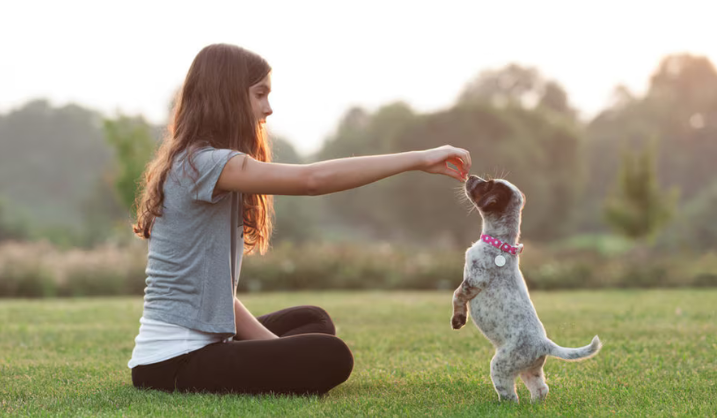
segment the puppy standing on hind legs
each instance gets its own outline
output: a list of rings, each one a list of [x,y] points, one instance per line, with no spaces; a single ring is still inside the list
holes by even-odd
[[[580,360],[594,356],[602,347],[597,335],[588,346],[577,348],[563,348],[548,339],[544,328],[538,317],[528,293],[527,287],[519,267],[519,255],[522,251],[522,245],[514,246],[520,235],[521,214],[525,198],[518,188],[503,179],[486,181],[476,176],[471,176],[465,184],[465,191],[483,218],[483,229],[481,238],[466,251],[463,283],[455,290],[453,297],[453,315],[451,324],[454,329],[459,329],[466,324],[469,304],[471,319],[480,330],[497,348],[490,367],[492,381],[500,399],[518,402],[514,381],[519,375],[531,394],[531,401],[544,400],[548,393],[543,368],[547,355],[569,360]]]

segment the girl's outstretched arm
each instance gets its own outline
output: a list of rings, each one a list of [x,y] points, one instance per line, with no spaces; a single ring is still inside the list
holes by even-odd
[[[421,170],[429,173],[446,175],[461,181],[465,180],[471,164],[470,155],[466,150],[450,146],[444,146],[433,149],[381,155],[343,158],[308,164],[295,164],[263,163],[243,154],[234,157],[226,164],[217,182],[215,194],[230,191],[240,191],[245,193],[275,195],[321,195],[356,188],[409,170]],[[453,164],[456,169],[450,167],[448,163]]]

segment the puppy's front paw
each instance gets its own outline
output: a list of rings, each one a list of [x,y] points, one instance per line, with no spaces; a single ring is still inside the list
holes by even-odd
[[[466,315],[460,314],[455,314],[452,318],[451,323],[453,329],[457,330],[463,327],[466,323],[467,319]]]

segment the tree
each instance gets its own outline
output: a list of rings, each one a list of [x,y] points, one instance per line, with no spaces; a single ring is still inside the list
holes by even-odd
[[[717,178],[713,183],[694,198],[686,202],[680,211],[680,215],[664,234],[660,236],[658,243],[662,248],[671,250],[687,248],[701,252],[710,249],[717,249],[717,225],[714,221],[714,214],[717,207]]]
[[[119,202],[119,195],[115,189],[115,180],[111,172],[107,171],[90,189],[87,198],[81,202],[80,211],[84,220],[84,235],[81,241],[82,246],[90,248],[111,238],[116,239],[118,232],[126,232],[130,231],[128,224],[129,216],[123,204]]]
[[[272,240],[275,243],[286,240],[286,241],[301,242],[313,239],[316,233],[316,228],[319,223],[320,215],[319,201],[310,199],[304,196],[288,196],[282,195],[274,197],[274,205],[275,219]],[[292,164],[299,164],[304,161],[289,142],[281,138],[272,138],[274,160],[281,163]]]
[[[504,177],[518,185],[529,197],[523,232],[527,239],[549,240],[569,233],[582,177],[580,156],[581,134],[576,123],[542,107],[530,109],[514,105],[498,107],[486,102],[465,102],[447,110],[419,115],[402,103],[386,106],[371,114],[354,110],[348,112],[331,140],[326,142],[320,154],[320,159],[426,149],[448,144],[468,149],[472,155],[474,174]],[[480,231],[480,219],[469,215],[468,205],[461,205],[462,185],[443,176],[432,176],[419,172],[410,172],[355,189],[324,197],[329,216],[321,218],[324,225],[330,220],[338,227],[331,229],[355,239],[363,238],[432,245],[462,246],[474,239]]]
[[[535,68],[521,66],[513,63],[497,70],[487,70],[480,73],[475,79],[468,83],[458,98],[458,104],[487,103],[497,107],[503,107],[516,104],[526,109],[543,108],[575,119],[575,110],[570,106],[567,93],[557,82],[546,78]]]
[[[135,209],[135,199],[139,186],[139,182],[147,164],[153,157],[157,144],[152,135],[152,127],[144,121],[143,117],[129,117],[121,115],[115,120],[107,119],[104,122],[105,139],[115,149],[115,165],[114,184],[121,204],[134,215]]]
[[[585,196],[580,212],[583,216],[581,227],[583,231],[598,231],[606,227],[600,221],[603,204],[620,169],[620,149],[627,147],[637,148],[646,146],[653,140],[659,148],[655,154],[655,160],[658,182],[667,186],[680,188],[680,206],[696,197],[716,179],[714,165],[717,154],[717,72],[706,57],[686,55],[670,55],[662,60],[652,75],[647,92],[643,95],[634,95],[622,86],[615,90],[613,103],[602,112],[588,125],[585,163],[589,173]]]
[[[699,112],[714,106],[717,95],[717,71],[708,58],[701,56],[695,56],[688,54],[669,55],[664,58],[650,80],[650,87],[647,94],[648,98],[661,101],[665,103],[680,104],[679,108],[670,110],[682,112],[689,116],[694,112]]]
[[[354,156],[390,153],[398,151],[396,140],[401,131],[415,119],[414,111],[405,103],[397,102],[381,107],[371,115],[361,108],[353,108],[346,112],[339,124],[336,134],[325,142],[317,156],[319,160],[324,160]],[[328,218],[322,220],[337,227],[333,230],[340,230],[348,226],[353,229],[349,234],[355,239],[359,236],[374,238],[386,238],[397,231],[396,225],[393,221],[394,216],[388,203],[392,198],[389,187],[396,179],[388,179],[353,190],[349,190],[319,198],[328,210]]]
[[[12,222],[8,220],[7,212],[8,204],[6,200],[0,197],[0,242],[6,240],[26,240],[29,236],[28,225],[26,220],[22,219],[16,220]]]
[[[22,214],[31,236],[48,236],[43,232],[48,229],[73,231],[76,236],[85,225],[79,208],[112,157],[111,148],[104,142],[101,128],[102,118],[98,112],[72,104],[56,108],[44,100],[34,100],[0,117],[0,189],[4,198],[12,203],[13,222],[17,221],[15,214]]]
[[[609,225],[627,237],[636,240],[643,240],[651,237],[670,220],[675,202],[673,193],[669,196],[658,189],[655,170],[655,160],[652,149],[645,147],[640,155],[634,155],[628,151],[624,152],[621,170],[618,178],[617,191],[615,195],[607,201],[604,211],[605,219]]]
[[[446,143],[467,149],[472,153],[472,173],[487,177],[505,178],[518,186],[528,196],[522,231],[527,240],[549,240],[564,236],[570,232],[575,204],[581,184],[582,175],[579,154],[581,139],[580,132],[564,118],[553,118],[554,114],[538,109],[526,109],[519,107],[498,108],[487,104],[463,104],[446,111],[422,116],[405,128],[397,139],[398,151],[436,147]],[[439,236],[449,236],[459,245],[475,239],[475,234],[479,233],[480,223],[476,218],[467,218],[467,208],[459,203],[456,195],[464,195],[459,185],[448,181],[440,176],[426,176],[422,173],[407,173],[386,184],[392,187],[385,200],[391,202],[394,215],[391,226],[400,226],[414,236],[427,242]]]

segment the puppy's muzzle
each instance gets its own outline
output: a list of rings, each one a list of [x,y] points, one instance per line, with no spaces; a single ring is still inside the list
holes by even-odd
[[[485,180],[480,177],[475,175],[471,175],[465,184],[465,190],[467,195],[476,203],[485,193],[489,192],[493,185],[493,183]]]

